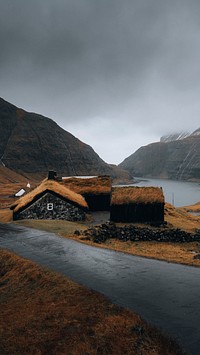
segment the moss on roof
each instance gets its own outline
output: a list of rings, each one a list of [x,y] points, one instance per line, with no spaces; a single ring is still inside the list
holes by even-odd
[[[62,180],[62,184],[77,193],[82,194],[92,194],[96,195],[103,194],[110,194],[111,192],[111,178],[108,176],[96,176],[98,177],[85,178],[81,178],[71,177],[65,178]]]
[[[157,203],[164,203],[164,197],[162,188],[156,187],[142,187],[132,186],[128,186],[126,187],[113,187],[112,191],[111,205],[134,204],[138,204]]]
[[[60,196],[60,197],[68,200],[82,207],[87,208],[88,208],[88,206],[83,196],[80,195],[73,191],[72,191],[68,188],[53,180],[50,180],[44,179],[41,184],[24,196],[19,199],[16,203],[11,206],[11,210],[12,209],[16,212],[31,204],[31,202],[41,195],[46,192],[51,192],[55,193]]]

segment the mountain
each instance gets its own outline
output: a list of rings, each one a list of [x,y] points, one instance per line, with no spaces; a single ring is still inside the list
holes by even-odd
[[[61,128],[51,119],[38,114],[27,112],[0,98],[0,165],[11,169],[19,173],[27,176],[38,177],[46,176],[49,170],[55,170],[58,175],[66,176],[75,175],[109,175],[113,177],[119,177],[121,173],[120,168],[114,169],[102,160],[92,148],[75,137],[70,133]],[[129,174],[126,172],[128,178]]]
[[[192,133],[193,136],[197,136],[200,135],[200,128],[196,130]]]
[[[21,183],[26,186],[26,185],[28,182],[27,178],[21,175],[10,169],[5,167],[2,165],[0,165],[0,184],[10,184],[10,183],[14,184]],[[1,195],[1,190],[0,193]]]
[[[123,161],[119,166],[120,167],[130,172],[132,176],[155,178],[165,178],[175,180],[200,181],[200,128],[185,138],[173,140],[167,140],[147,145],[140,148],[134,153]]]
[[[160,138],[160,142],[169,142],[177,140],[180,140],[188,137],[189,135],[190,137],[190,133],[188,132],[184,132],[183,130],[183,132],[168,134],[170,135],[165,135]]]

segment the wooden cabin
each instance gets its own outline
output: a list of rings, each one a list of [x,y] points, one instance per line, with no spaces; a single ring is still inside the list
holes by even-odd
[[[49,180],[45,179],[41,184],[14,203],[11,207],[11,210],[13,210],[13,220],[26,219],[58,219],[72,221],[82,221],[85,219],[86,213],[88,210],[88,206],[83,196],[58,183],[57,181],[53,180]]]
[[[164,222],[164,197],[162,188],[156,187],[145,187],[130,186],[126,187],[114,187],[112,190],[111,204],[110,211],[110,220],[114,222],[135,223],[140,223],[151,222],[160,223]]]
[[[108,176],[82,177],[68,177],[62,179],[62,184],[77,193],[82,195],[85,199],[88,205],[90,211],[110,211],[111,185],[111,178]]]

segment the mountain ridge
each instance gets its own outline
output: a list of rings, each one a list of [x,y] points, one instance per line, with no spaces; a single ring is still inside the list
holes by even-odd
[[[46,176],[48,170],[54,170],[60,175],[70,176],[73,175],[109,175],[113,177],[120,177],[121,171],[118,167],[114,169],[100,158],[98,154],[87,144],[81,141],[70,133],[66,131],[50,118],[32,112],[28,112],[8,102],[0,97],[0,137],[2,138],[0,142],[0,164],[21,174],[31,175],[38,174],[42,176]],[[129,179],[129,172],[123,172],[127,177]]]
[[[190,133],[188,132],[182,131],[182,132],[167,134],[169,135],[165,135],[160,138],[160,142],[169,142],[177,140],[180,140],[188,137],[189,135],[190,137]]]
[[[121,163],[118,166],[128,171],[132,176],[152,178],[163,178],[175,180],[200,181],[200,127],[187,137],[180,139],[152,143],[145,146],[141,147],[134,153],[128,157]]]

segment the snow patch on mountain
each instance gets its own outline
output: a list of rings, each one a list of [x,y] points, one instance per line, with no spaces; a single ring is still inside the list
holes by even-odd
[[[191,134],[191,133],[184,131],[181,132],[168,134],[169,135],[165,135],[160,138],[160,142],[165,142],[163,143],[184,139],[190,136]]]
[[[198,128],[198,129],[194,131],[191,135],[191,136],[195,136],[200,135],[200,128]]]

